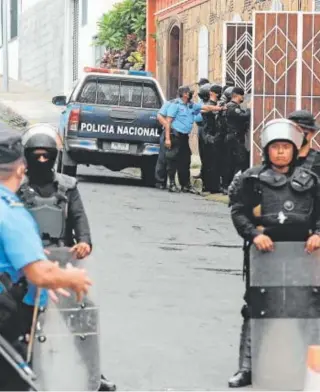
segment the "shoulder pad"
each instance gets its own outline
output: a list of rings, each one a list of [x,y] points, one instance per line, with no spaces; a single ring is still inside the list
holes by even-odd
[[[8,206],[13,208],[18,207],[24,207],[24,204],[22,202],[18,201],[13,197],[8,196],[4,195],[0,197]]]
[[[248,169],[243,173],[243,178],[258,178],[260,173],[265,169],[265,166],[263,165],[259,165]]]
[[[56,175],[55,177],[57,182],[62,186],[68,189],[73,189],[76,187],[77,183],[77,179],[75,178],[64,174],[56,173]]]

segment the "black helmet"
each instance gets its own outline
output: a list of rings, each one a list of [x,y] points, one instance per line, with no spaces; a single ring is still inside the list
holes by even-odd
[[[178,96],[181,97],[184,95],[182,94],[189,93],[190,95],[191,91],[190,87],[185,85],[186,86],[180,86],[178,89]]]
[[[302,128],[305,130],[308,130],[312,132],[319,131],[320,127],[317,123],[316,125],[316,120],[312,113],[306,110],[298,110],[289,114],[288,119],[295,122],[296,123]]]
[[[47,149],[51,149],[57,150],[61,142],[61,140],[56,127],[50,124],[44,123],[39,123],[28,127],[22,136],[22,144],[25,150],[28,149],[41,149],[39,148]]]
[[[228,101],[230,101],[232,97],[232,95],[234,88],[235,87],[231,86],[229,87],[225,90],[223,94],[224,94]]]
[[[201,99],[206,102],[207,101],[210,99],[210,88],[211,86],[208,82],[200,87],[198,95],[200,99]]]

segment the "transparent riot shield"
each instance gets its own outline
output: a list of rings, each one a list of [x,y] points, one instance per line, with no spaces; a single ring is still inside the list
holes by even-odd
[[[305,243],[287,243],[275,243],[275,251],[265,253],[258,251],[252,245],[250,255],[250,299],[251,321],[252,383],[254,389],[271,390],[303,390],[306,367],[307,350],[309,345],[320,345],[320,255],[318,251],[310,255],[305,252]]]
[[[74,294],[67,298],[59,296],[59,303],[55,304],[50,300],[46,310],[40,309],[35,335],[32,361],[34,370],[37,375],[40,390],[47,391],[94,391],[99,389],[101,372],[100,366],[99,331],[99,316],[97,282],[92,273],[95,269],[94,262],[90,257],[83,260],[74,260],[69,248],[49,248],[50,253],[48,257],[53,261],[59,261],[60,267],[65,267],[67,263],[87,269],[90,277],[93,281],[93,285],[81,304],[78,303]]]

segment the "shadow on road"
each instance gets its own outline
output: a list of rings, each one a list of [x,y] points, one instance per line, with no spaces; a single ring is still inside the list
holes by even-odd
[[[78,174],[77,178],[80,184],[81,182],[90,183],[96,183],[112,185],[134,186],[137,187],[135,186],[143,187],[143,184],[140,178],[131,177],[127,176],[116,176],[100,175],[96,175]]]

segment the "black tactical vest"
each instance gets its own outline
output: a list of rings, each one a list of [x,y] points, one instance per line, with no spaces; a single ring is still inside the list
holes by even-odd
[[[44,246],[55,244],[63,245],[65,236],[67,215],[68,213],[68,204],[67,191],[74,188],[76,185],[76,179],[68,176],[56,173],[55,176],[55,181],[57,185],[57,191],[49,197],[42,197],[30,186],[27,177],[19,191],[19,196],[38,224],[40,233]]]

